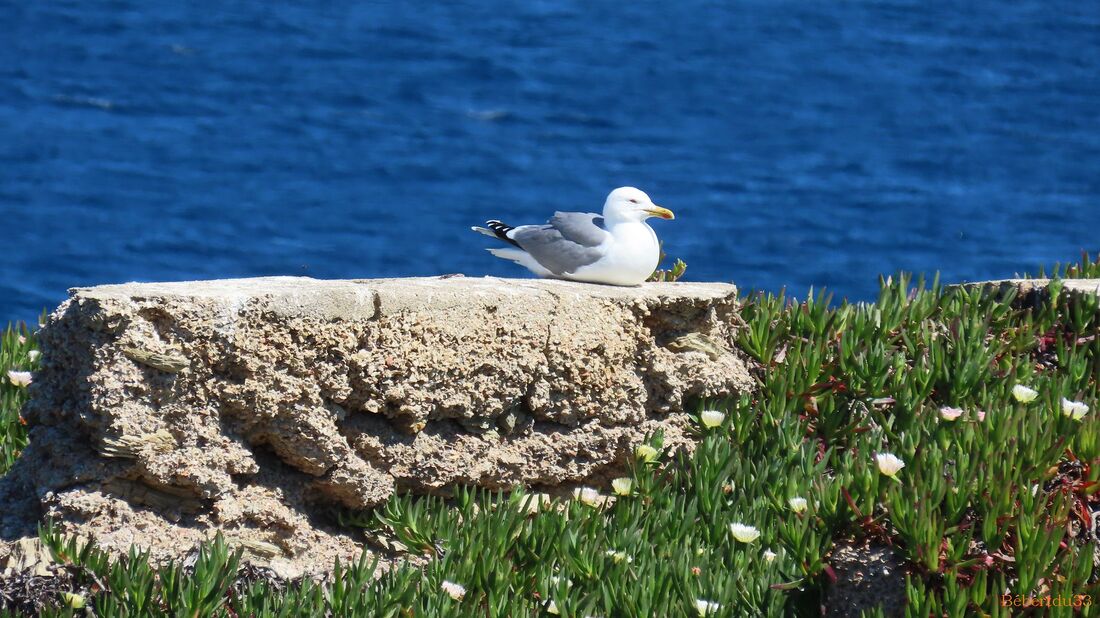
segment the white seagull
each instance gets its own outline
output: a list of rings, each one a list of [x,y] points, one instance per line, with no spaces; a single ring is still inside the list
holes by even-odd
[[[655,233],[645,220],[651,217],[674,220],[672,211],[654,204],[646,193],[633,187],[620,187],[610,193],[605,202],[602,216],[594,213],[556,212],[545,225],[524,225],[513,227],[496,220],[487,221],[487,227],[471,227],[472,230],[507,242],[511,247],[487,249],[494,255],[521,265],[542,277],[625,286],[637,286],[646,280],[659,265],[660,247]]]

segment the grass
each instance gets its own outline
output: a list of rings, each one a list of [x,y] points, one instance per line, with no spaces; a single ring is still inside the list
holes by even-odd
[[[71,604],[87,603],[98,615],[343,616],[572,616],[817,615],[833,579],[832,551],[853,538],[891,546],[904,562],[907,616],[1010,615],[1022,610],[1000,606],[1001,594],[1068,599],[1095,594],[1093,514],[1100,511],[1100,301],[1094,297],[1016,309],[1011,298],[997,299],[900,276],[884,280],[876,303],[834,304],[821,292],[796,303],[781,295],[751,294],[746,297],[739,345],[762,365],[757,395],[701,403],[697,430],[701,440],[694,456],[665,452],[655,435],[613,497],[610,487],[545,506],[520,489],[507,494],[460,489],[454,498],[397,496],[375,511],[342,514],[343,523],[400,541],[410,552],[434,558],[424,568],[401,567],[372,582],[373,562],[342,565],[328,583],[234,580],[239,558],[219,539],[206,547],[194,567],[151,568],[139,553],[115,560],[44,528],[42,535],[58,561],[71,565],[79,598],[59,596],[54,615],[78,613]],[[6,467],[25,444],[25,431],[17,418],[23,391],[4,383],[0,449]],[[0,373],[27,365],[34,334],[8,329],[0,353]],[[1058,276],[1100,277],[1100,258],[1055,268]],[[884,473],[877,460],[889,453],[905,464],[893,477]],[[1071,615],[1068,608],[1030,610],[1036,615]],[[1073,402],[1082,402],[1090,411],[1075,419]]]

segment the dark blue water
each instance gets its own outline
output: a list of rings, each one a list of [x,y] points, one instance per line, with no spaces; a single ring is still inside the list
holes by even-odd
[[[487,241],[466,229],[491,217],[517,223],[539,222],[555,209],[598,210],[611,187],[634,184],[677,213],[677,221],[654,223],[669,253],[689,262],[688,279],[733,281],[745,287],[805,289],[825,285],[843,297],[866,298],[874,292],[878,272],[941,270],[947,280],[1001,277],[1100,248],[1100,5],[1095,2],[781,2],[649,2],[304,3],[296,9],[264,3],[145,2],[3,2],[0,13],[0,319],[28,319],[63,299],[67,287],[100,283],[283,274],[338,278],[464,273],[525,276],[524,270],[484,253]]]

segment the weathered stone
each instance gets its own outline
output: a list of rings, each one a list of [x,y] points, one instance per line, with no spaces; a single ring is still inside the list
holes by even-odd
[[[894,548],[865,540],[860,541],[854,540],[839,542],[833,551],[830,560],[837,580],[828,589],[825,605],[825,616],[840,618],[858,618],[879,609],[885,617],[903,616],[906,604],[905,581],[905,560]]]
[[[345,531],[318,523],[318,514],[334,506],[366,508],[386,500],[398,488],[420,493],[446,493],[459,484],[503,489],[518,484],[565,490],[580,483],[597,484],[620,473],[637,443],[659,429],[670,446],[691,448],[685,403],[697,398],[726,396],[751,389],[752,380],[735,343],[738,305],[733,285],[668,283],[622,288],[556,281],[453,278],[341,281],[281,277],[225,281],[112,285],[79,289],[50,317],[40,336],[44,365],[35,378],[25,415],[31,426],[31,445],[0,488],[0,498],[33,495],[36,509],[57,519],[65,531],[88,536],[109,549],[125,550],[132,542],[153,551],[154,557],[178,556],[217,530],[283,574],[327,569],[333,557],[352,558],[362,549]],[[0,514],[0,529],[10,541],[40,514],[19,520],[13,513]]]
[[[1012,293],[1016,294],[1015,302],[1020,305],[1037,307],[1048,301],[1050,296],[1049,288],[1051,283],[1051,279],[1006,279],[960,284],[966,288],[978,288],[1000,296]],[[1100,297],[1100,279],[1063,279],[1060,294],[1069,298],[1073,298],[1083,295]]]

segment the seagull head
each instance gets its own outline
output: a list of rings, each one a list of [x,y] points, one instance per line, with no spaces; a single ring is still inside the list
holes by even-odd
[[[651,217],[658,217],[664,219],[675,219],[672,211],[656,205],[645,192],[633,187],[621,187],[612,191],[608,196],[604,206],[603,214],[604,218],[613,221],[643,221]]]

